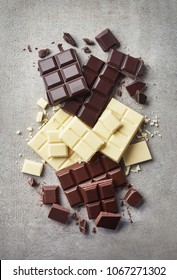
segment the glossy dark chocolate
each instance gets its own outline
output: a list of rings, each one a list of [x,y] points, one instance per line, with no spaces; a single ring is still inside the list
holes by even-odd
[[[64,224],[67,222],[69,214],[70,214],[70,211],[66,208],[62,206],[57,204],[53,204],[51,208],[50,207],[50,211],[48,217],[49,218],[55,220]]]
[[[91,55],[87,61],[83,66],[83,73],[89,88],[90,88],[90,92],[89,96],[83,99],[82,100],[78,98],[74,100],[70,100],[64,103],[62,103],[61,108],[71,114],[76,115],[84,122],[88,125],[92,127],[94,126],[96,122],[108,103],[111,97],[112,97],[113,89],[121,74],[116,70],[109,66],[103,61],[92,55]]]
[[[128,76],[134,79],[135,78],[142,75],[143,73],[144,62],[143,61],[141,58],[135,58],[129,55],[127,55],[119,51],[112,49],[111,49],[109,53],[107,61],[108,65],[109,65],[117,70],[122,72],[123,74]]]
[[[75,206],[75,205],[83,203],[83,199],[79,188],[86,183],[95,182],[106,179],[113,179],[114,187],[119,187],[125,185],[127,181],[125,176],[119,164],[115,162],[107,157],[98,153],[87,163],[76,163],[70,166],[60,170],[56,172],[62,188],[71,206]]]
[[[105,212],[100,212],[100,213],[97,217],[95,221],[95,225],[98,227],[100,227],[108,229],[115,230],[121,218],[121,216],[122,215],[113,213]]]
[[[143,199],[141,195],[138,191],[133,188],[130,188],[126,194],[124,198],[124,202],[128,203],[129,205],[134,207],[138,205],[141,201],[142,203],[142,199]]]
[[[104,52],[108,51],[111,48],[115,47],[119,47],[120,45],[119,41],[118,41],[109,29],[107,28],[95,37],[96,40]]]
[[[86,96],[89,92],[85,79],[82,74],[82,73],[77,57],[75,49],[69,49],[56,54],[56,55],[43,60],[38,61],[39,70],[43,78],[47,93],[47,96],[50,106],[56,105],[64,101],[72,98],[78,96],[82,95]]]

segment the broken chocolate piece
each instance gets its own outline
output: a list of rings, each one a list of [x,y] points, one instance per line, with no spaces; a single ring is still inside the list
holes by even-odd
[[[37,184],[37,183],[35,179],[34,178],[30,178],[28,181],[28,184],[33,187],[38,185]]]
[[[96,228],[94,226],[92,229],[92,233],[96,234],[94,233],[96,233]]]
[[[115,47],[119,47],[120,45],[119,41],[118,41],[109,29],[107,28],[95,37],[96,40],[104,52],[108,51],[111,48]]]
[[[95,221],[95,225],[98,227],[100,227],[108,229],[115,230],[118,224],[121,217],[121,215],[119,214],[104,212],[100,212],[100,213],[96,219]]]
[[[83,38],[83,41],[88,45],[95,45],[95,42],[94,41],[87,38]]]
[[[146,84],[140,81],[137,81],[133,82],[130,84],[126,86],[126,89],[131,97],[134,98],[136,93],[138,92],[141,93],[145,90],[146,86]]]
[[[57,43],[59,44],[57,45],[59,50],[62,52],[63,51],[64,51],[63,47],[61,43]]]
[[[50,49],[46,48],[48,49],[42,49],[38,51],[38,55],[40,58],[44,58],[48,55],[50,54]]]
[[[80,232],[83,232],[81,233],[86,234],[88,230],[88,224],[86,220],[84,219],[82,219],[79,223],[79,228]]]
[[[32,49],[30,45],[27,46],[27,47],[30,53],[31,51],[32,53]]]
[[[117,96],[121,97],[122,95],[122,91],[119,89],[118,88],[116,95],[117,93]]]
[[[142,200],[143,199],[140,193],[132,187],[132,188],[129,189],[124,198],[124,202],[128,203],[129,205],[134,207],[138,205]]]
[[[67,222],[69,214],[70,214],[70,211],[66,208],[62,206],[57,204],[53,204],[51,208],[50,207],[50,211],[48,217],[49,218],[55,220],[64,224]]]
[[[91,53],[91,52],[90,48],[86,47],[82,48],[82,50],[86,53]]]
[[[67,43],[72,45],[73,46],[77,47],[77,45],[75,41],[72,36],[68,33],[63,33],[63,37],[64,39]]]
[[[138,90],[134,96],[134,100],[135,99],[137,103],[145,105],[144,104],[146,103],[147,97],[145,94],[141,93],[140,93]]]
[[[44,185],[46,186],[42,186],[42,192],[43,204],[49,204],[58,203],[58,191],[59,187],[57,186],[48,186]]]

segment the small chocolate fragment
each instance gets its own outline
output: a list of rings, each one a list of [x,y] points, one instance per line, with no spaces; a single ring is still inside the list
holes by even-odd
[[[34,178],[30,178],[28,181],[28,184],[33,187],[38,185],[37,184],[37,183],[35,179]]]
[[[79,228],[80,232],[83,232],[81,233],[86,234],[88,229],[88,224],[86,220],[84,219],[82,219],[79,223]]]
[[[116,95],[117,93],[117,96],[121,97],[122,95],[122,91],[119,89],[118,88]]]
[[[83,41],[88,45],[95,45],[95,42],[94,41],[87,38],[83,38]]]
[[[96,228],[94,226],[92,229],[92,233],[96,234],[94,233],[96,233]]]
[[[46,186],[42,186],[42,190],[43,204],[49,204],[58,203],[58,191],[59,187],[57,186],[48,186],[44,185]]]
[[[42,49],[38,51],[38,55],[40,58],[44,58],[48,55],[50,54],[50,49],[46,48],[48,49]]]
[[[30,45],[27,46],[27,47],[30,53],[31,51],[32,53],[32,49]]]
[[[140,193],[132,187],[132,188],[129,189],[124,198],[124,202],[128,203],[129,205],[134,207],[138,205],[142,200],[143,199]]]
[[[95,225],[98,227],[106,228],[108,229],[115,230],[118,224],[121,217],[121,215],[119,214],[104,212],[100,212],[100,213],[96,219],[95,221]]]
[[[96,40],[104,52],[108,51],[110,48],[115,47],[119,47],[120,45],[119,41],[118,41],[109,29],[107,28],[95,37]]]
[[[59,50],[62,52],[63,51],[64,51],[63,47],[61,43],[57,43],[59,44],[57,45]]]
[[[91,53],[91,52],[90,48],[86,47],[82,48],[82,50],[86,53]]]
[[[145,105],[144,104],[146,103],[147,97],[146,95],[137,91],[135,95],[134,94],[134,99],[135,99],[137,103]]]
[[[77,47],[77,45],[75,41],[72,36],[68,33],[63,33],[63,37],[66,42],[71,45]]]
[[[146,84],[140,81],[137,81],[133,82],[130,84],[126,86],[126,89],[131,97],[134,98],[134,97],[137,92],[141,93],[145,90],[146,86]]]
[[[48,217],[49,218],[55,220],[64,224],[67,222],[68,217],[70,213],[70,211],[66,208],[62,206],[57,204],[53,204],[51,208],[50,207],[50,211]]]

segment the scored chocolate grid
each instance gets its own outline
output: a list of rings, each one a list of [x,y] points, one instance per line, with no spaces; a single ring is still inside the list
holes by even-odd
[[[49,145],[47,137],[47,132],[50,130],[56,130],[60,131],[60,129],[63,129],[73,117],[68,114],[60,109],[49,121],[45,126],[41,128],[41,129],[28,143],[29,146],[41,157],[50,165],[56,170],[60,169],[58,168],[63,168],[72,164],[78,161],[79,157],[76,153],[69,149],[69,156],[66,158],[51,158],[49,157],[48,148]]]
[[[72,165],[60,170],[56,172],[56,174],[60,182],[62,188],[71,206],[74,206],[83,202],[83,200],[79,188],[84,184],[91,182],[96,182],[105,179],[113,179],[114,186],[117,187],[121,186],[127,183],[126,178],[119,164],[118,164],[107,157],[98,153],[87,163],[76,163]]]
[[[103,61],[94,56],[91,55],[88,60],[83,67],[83,73],[85,78],[88,85],[91,90],[91,92],[89,96],[83,99],[79,98],[72,100],[67,101],[61,104],[61,106],[65,111],[77,116],[84,122],[90,126],[93,127],[96,122],[109,101],[112,95],[113,89],[120,76],[119,72],[110,66],[109,66]]]

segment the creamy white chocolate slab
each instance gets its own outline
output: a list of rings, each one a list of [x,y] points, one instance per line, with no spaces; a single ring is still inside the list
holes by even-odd
[[[82,160],[86,161],[90,160],[93,155],[99,150],[104,143],[104,141],[92,131],[92,129],[81,121],[80,119],[75,116],[62,131],[61,129],[60,132],[59,136],[67,146],[68,146],[75,152],[79,155]]]
[[[30,175],[40,176],[42,172],[43,168],[43,163],[41,163],[34,161],[26,159],[25,159],[22,170],[23,173],[32,174]]]
[[[68,154],[68,158],[64,157],[58,158],[60,157],[53,158],[49,156],[49,152],[48,149],[49,145],[48,138],[48,132],[50,131],[57,130],[58,132],[64,128],[67,124],[69,122],[73,119],[73,117],[66,113],[61,109],[59,109],[55,115],[50,119],[46,125],[41,128],[41,129],[28,143],[29,146],[44,160],[56,170],[66,167],[70,165],[79,161],[79,156],[71,150],[69,148]]]
[[[129,146],[126,151],[124,155],[123,154],[123,158],[125,166],[128,166],[140,163],[146,161],[151,160],[152,158],[148,147],[146,141],[142,141],[134,144],[129,145]]]
[[[112,159],[117,162],[119,162],[129,145],[136,133],[138,129],[143,121],[144,117],[138,113],[127,106],[123,104],[114,98],[112,98],[108,105],[96,124],[92,130],[100,136],[101,136],[101,133],[103,139],[107,137],[107,139],[106,143],[100,150],[101,152]],[[112,112],[116,119],[118,119],[119,124],[118,128],[113,134],[109,135],[109,133],[102,133],[106,131],[102,129],[104,125],[103,122],[100,122],[100,119],[108,110]]]
[[[60,157],[68,157],[68,148],[65,143],[63,143],[59,136],[59,134],[58,130],[52,130],[47,132],[47,136],[49,145],[48,147],[49,157],[55,157],[53,158]]]
[[[37,116],[36,121],[37,122],[41,123],[43,118],[43,114],[44,116],[43,112],[38,112]]]
[[[43,98],[40,98],[37,103],[37,105],[38,105],[43,109],[44,109],[48,106],[48,102]]]

